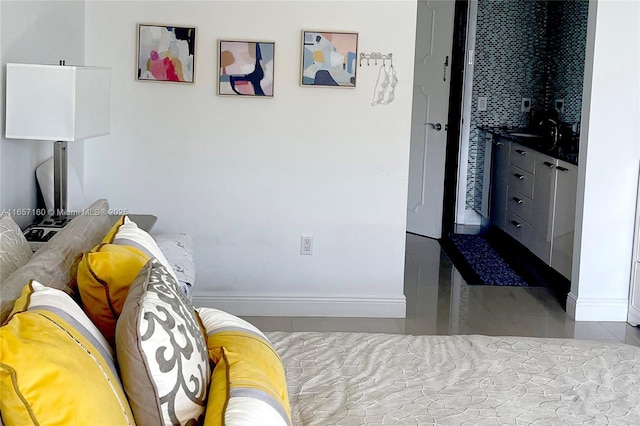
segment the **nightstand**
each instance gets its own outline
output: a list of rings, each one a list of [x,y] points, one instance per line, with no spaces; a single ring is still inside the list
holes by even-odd
[[[37,224],[31,225],[24,230],[23,233],[33,252],[35,252],[40,248],[54,236],[63,226],[58,226],[42,225],[39,223]]]
[[[70,221],[59,221],[53,218],[49,217],[41,221],[26,228],[23,233],[33,252],[35,252],[39,249],[62,229]],[[128,217],[137,224],[140,229],[150,232],[157,220],[157,216],[145,214],[129,214]],[[109,215],[110,222],[114,224],[122,215]]]

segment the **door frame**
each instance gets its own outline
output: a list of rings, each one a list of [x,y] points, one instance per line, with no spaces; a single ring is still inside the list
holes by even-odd
[[[469,0],[456,0],[454,15],[454,28],[452,48],[452,54],[450,88],[448,114],[448,126],[445,157],[445,172],[442,225],[442,238],[446,238],[448,234],[454,232],[456,221],[456,207],[458,195],[458,184],[459,162],[461,143],[460,139],[462,126],[466,54],[467,49],[466,42],[469,7]],[[466,178],[464,184],[466,189]]]

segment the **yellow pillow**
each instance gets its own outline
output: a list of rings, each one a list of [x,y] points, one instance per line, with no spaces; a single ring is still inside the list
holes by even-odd
[[[118,219],[105,236],[102,241],[104,243],[113,243],[113,241],[120,227],[120,226],[124,224],[126,215],[123,215]]]
[[[115,343],[115,332],[117,320],[121,312],[128,293],[129,288],[145,264],[149,261],[149,257],[141,251],[133,247],[110,244],[100,244],[91,251],[84,254],[78,266],[77,273],[77,281],[78,289],[85,311],[107,340],[113,347]]]
[[[14,309],[5,326],[0,327],[0,352],[2,359],[0,366],[0,410],[4,424],[24,425],[29,424],[90,425],[134,425],[135,421],[117,372],[113,352],[104,338],[78,305],[63,291],[43,286],[34,280],[23,288],[22,295],[16,300]]]
[[[210,426],[259,424],[263,426],[286,426],[291,424],[291,416],[284,368],[279,357],[264,334],[249,323],[228,313],[210,308],[197,308],[198,314],[207,333],[207,344],[210,360],[216,364],[213,373],[204,421],[204,426]]]
[[[144,230],[138,227],[136,223],[131,220],[125,215],[120,218],[103,239],[103,243],[109,243],[134,247],[140,250],[150,257],[158,260],[167,270],[172,276],[177,284],[179,280],[173,268],[152,236]]]

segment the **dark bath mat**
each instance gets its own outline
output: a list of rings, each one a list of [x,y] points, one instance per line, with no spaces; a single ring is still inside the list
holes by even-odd
[[[482,235],[450,234],[448,243],[444,244],[446,253],[451,257],[454,264],[468,284],[473,285],[516,286],[530,286],[500,255]]]

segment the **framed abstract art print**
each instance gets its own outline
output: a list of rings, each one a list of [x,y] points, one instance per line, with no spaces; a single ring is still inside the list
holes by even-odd
[[[274,57],[275,43],[262,41],[241,41],[219,40],[218,71],[218,95],[265,97],[273,97],[274,91]]]
[[[195,58],[196,28],[146,24],[138,24],[138,46],[137,81],[159,81],[193,83],[195,75]]]
[[[356,81],[358,33],[352,32],[340,32],[308,31],[304,30],[302,36],[302,63],[301,86],[326,87],[356,87]]]

